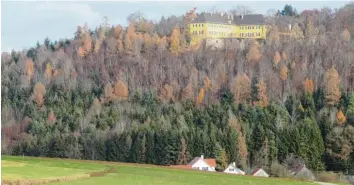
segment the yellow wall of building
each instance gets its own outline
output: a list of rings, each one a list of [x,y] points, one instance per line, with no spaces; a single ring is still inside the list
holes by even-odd
[[[266,39],[266,34],[267,30],[266,25],[239,25],[229,24],[207,23],[190,23],[189,26],[192,44],[196,42],[198,42],[206,38],[211,38],[215,39],[222,38],[249,38],[262,39]]]

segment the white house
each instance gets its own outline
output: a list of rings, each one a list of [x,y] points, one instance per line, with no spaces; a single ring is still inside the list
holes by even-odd
[[[236,166],[235,162],[234,162],[230,164],[229,165],[224,171],[226,173],[236,174],[240,175],[244,175],[245,173],[245,172],[238,168]]]
[[[251,174],[253,176],[268,177],[269,177],[269,173],[268,175],[262,168],[258,168],[254,170]]]
[[[215,171],[216,164],[216,160],[214,159],[204,159],[204,157],[202,154],[201,157],[196,157],[186,166],[189,166],[193,169],[201,170],[206,171]]]
[[[305,165],[306,164],[303,164],[299,165],[292,170],[291,169],[291,173],[294,177],[295,178],[301,179],[303,178],[305,179],[314,181],[316,178],[312,171],[309,170]]]

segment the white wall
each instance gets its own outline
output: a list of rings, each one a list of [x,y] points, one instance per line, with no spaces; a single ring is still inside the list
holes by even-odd
[[[214,171],[216,170],[212,167],[209,167],[209,166],[204,160],[200,159],[195,163],[194,164],[193,166],[192,164],[192,168],[195,169],[209,171]],[[203,169],[204,168],[206,169]]]
[[[260,176],[265,177],[269,177],[269,175],[262,169],[261,169],[257,171],[258,172],[253,175],[254,176]]]
[[[231,165],[230,165],[223,171],[226,173],[237,174],[244,175],[245,173],[241,170],[237,168],[235,168]],[[233,169],[233,171],[230,171],[230,169]]]

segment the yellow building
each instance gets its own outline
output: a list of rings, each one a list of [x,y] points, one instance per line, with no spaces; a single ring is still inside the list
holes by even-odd
[[[205,39],[209,44],[214,45],[221,45],[225,39],[245,39],[249,38],[256,39],[261,39],[266,40],[266,35],[267,29],[264,21],[264,17],[259,14],[245,15],[237,16],[225,14],[202,13],[189,24],[189,31],[191,39],[191,44],[195,44]]]

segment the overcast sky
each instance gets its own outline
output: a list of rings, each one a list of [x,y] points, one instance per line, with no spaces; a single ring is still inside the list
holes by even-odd
[[[127,25],[126,17],[130,14],[140,10],[148,19],[159,20],[162,16],[177,15],[181,15],[195,6],[197,6],[197,12],[208,11],[215,9],[225,11],[237,6],[239,3],[249,7],[257,13],[265,14],[268,9],[282,9],[285,4],[290,4],[300,12],[305,9],[308,9],[328,7],[333,9],[342,7],[350,1],[293,1],[276,1],[272,2],[268,1],[249,1],[245,2],[239,1],[224,1],[220,2],[214,1],[201,2],[195,1],[177,1],[133,2],[106,2],[60,1],[62,2],[45,1],[19,2],[1,1],[1,50],[6,51],[17,50],[31,47],[35,45],[37,41],[43,43],[44,38],[48,36],[52,40],[58,40],[61,38],[72,38],[75,31],[78,25],[83,25],[86,21],[90,28],[94,28],[100,24],[103,16],[108,16],[110,25],[115,25],[119,24],[123,25]]]

